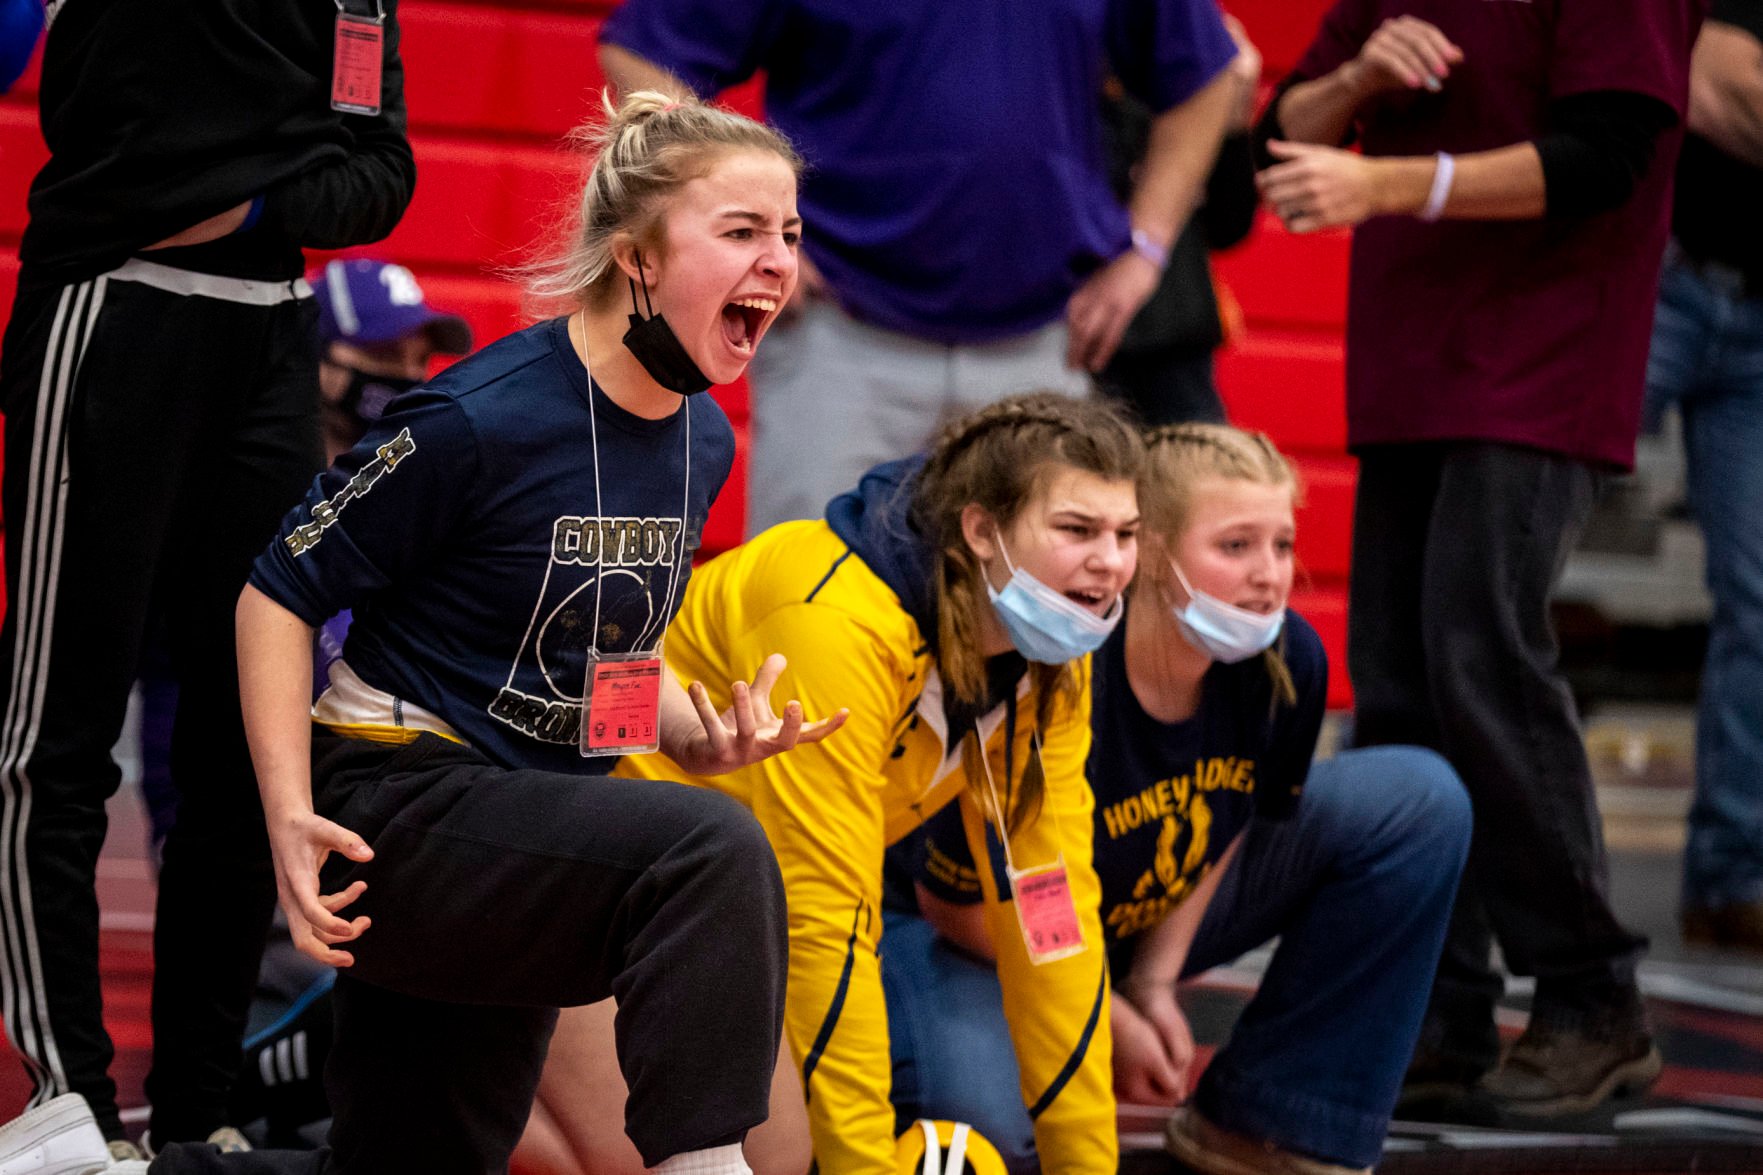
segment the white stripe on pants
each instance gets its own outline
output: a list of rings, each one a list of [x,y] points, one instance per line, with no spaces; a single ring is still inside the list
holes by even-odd
[[[33,1075],[37,1088],[31,1107],[69,1091],[47,1008],[30,878],[25,859],[25,837],[31,809],[31,785],[25,766],[33,752],[42,717],[68,492],[67,463],[68,402],[106,290],[105,277],[63,289],[43,361],[31,454],[27,508],[19,538],[19,595],[10,605],[17,610],[11,687],[6,712],[0,726],[0,915],[4,925],[1,1005],[7,1035]]]

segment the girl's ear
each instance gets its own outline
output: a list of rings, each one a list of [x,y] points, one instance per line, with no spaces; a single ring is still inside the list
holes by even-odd
[[[627,278],[641,285],[646,279],[652,286],[655,274],[652,261],[633,235],[626,231],[621,231],[612,239],[611,250],[613,261]],[[643,272],[646,266],[647,274]]]
[[[960,517],[963,538],[967,546],[981,562],[988,564],[998,556],[998,545],[996,540],[998,528],[995,519],[984,507],[976,503],[970,503],[963,507]]]

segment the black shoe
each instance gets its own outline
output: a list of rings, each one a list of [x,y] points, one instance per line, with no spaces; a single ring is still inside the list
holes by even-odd
[[[1636,1096],[1648,1090],[1662,1071],[1662,1058],[1642,1019],[1625,1019],[1620,1026],[1583,1025],[1569,1028],[1534,1021],[1515,1043],[1499,1067],[1480,1081],[1478,1089],[1508,1115],[1550,1118],[1586,1112],[1614,1097]]]
[[[1395,1117],[1412,1121],[1492,1125],[1496,1115],[1476,1089],[1479,1081],[1498,1062],[1499,1040],[1490,1012],[1486,1015],[1460,1016],[1450,1020],[1431,1013],[1423,1024],[1415,1054],[1406,1072],[1395,1109]]]

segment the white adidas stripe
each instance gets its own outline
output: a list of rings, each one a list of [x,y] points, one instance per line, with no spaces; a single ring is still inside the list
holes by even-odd
[[[21,918],[21,903],[29,887],[23,844],[28,805],[17,752],[27,708],[23,687],[27,666],[34,661],[37,645],[36,615],[40,612],[40,561],[37,552],[44,467],[55,463],[45,460],[45,436],[49,428],[67,334],[78,313],[70,320],[69,307],[83,305],[84,286],[64,288],[45,351],[32,442],[25,515],[20,554],[11,686],[4,724],[0,729],[0,829],[5,872],[0,877],[0,911],[4,916],[8,966],[5,975],[5,1019],[7,1035],[26,1062],[39,1089],[55,1085],[54,1076],[43,1064],[42,1036],[35,1009],[40,1002],[31,991],[28,978],[37,970],[30,965],[36,941],[32,927]]]
[[[64,288],[45,348],[29,468],[29,492],[23,527],[15,530],[20,542],[20,572],[17,597],[10,605],[14,612],[14,649],[8,702],[0,732],[0,930],[4,931],[5,971],[0,976],[0,1016],[8,1038],[26,1063],[35,1084],[44,1085],[47,1074],[37,1060],[36,1035],[24,1023],[17,1004],[25,991],[26,973],[22,968],[26,951],[17,915],[17,894],[24,864],[13,848],[18,839],[21,792],[13,766],[22,691],[21,682],[34,599],[25,575],[32,565],[28,552],[34,548],[36,487],[40,484],[42,460],[42,434],[47,425],[47,407],[70,302],[75,294],[74,287]]]
[[[103,302],[107,281],[103,277],[63,290],[45,352],[34,427],[22,539],[11,686],[6,712],[0,724],[0,911],[7,965],[0,977],[0,1009],[4,1012],[7,1035],[31,1070],[39,1088],[31,1103],[34,1108],[69,1089],[49,1015],[35,922],[34,898],[25,858],[25,839],[32,807],[31,785],[25,766],[36,745],[42,715],[65,528],[67,495],[68,406],[81,361]]]

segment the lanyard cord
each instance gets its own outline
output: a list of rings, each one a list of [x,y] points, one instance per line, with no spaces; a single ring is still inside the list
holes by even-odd
[[[683,405],[686,456],[684,477],[685,488],[680,516],[680,529],[676,536],[674,548],[674,569],[663,608],[653,616],[636,641],[636,647],[640,649],[658,625],[664,631],[673,610],[683,578],[684,558],[684,542],[686,535],[690,499],[691,451],[691,397],[686,396]]]
[[[1014,875],[1018,871],[1010,845],[1010,835],[1007,829],[1004,812],[984,744],[976,725],[974,735],[992,806],[994,820],[1004,852],[1007,869]],[[1043,781],[1046,777],[1039,730],[1031,733],[1031,743],[1036,762],[1041,764]],[[1006,758],[1006,770],[1010,770],[1009,761],[1013,753],[1014,739],[1014,725],[1013,720],[1007,733]],[[1055,809],[1054,816],[1056,839],[1058,830],[1058,817]]]
[[[596,523],[598,530],[594,622],[589,648],[592,655],[598,659],[606,539],[597,440],[597,406],[594,401],[594,385],[586,345],[585,313],[582,320],[583,332],[583,363],[588,382],[592,463],[594,476]],[[691,443],[690,436],[690,396],[684,402],[686,455],[684,480],[685,486],[680,517],[680,530],[676,539],[673,576],[666,596],[664,609],[658,615],[663,618],[669,615],[682,578],[684,538],[687,525],[690,497]],[[651,617],[650,622],[639,636],[632,651],[638,651],[654,627],[655,617]]]

